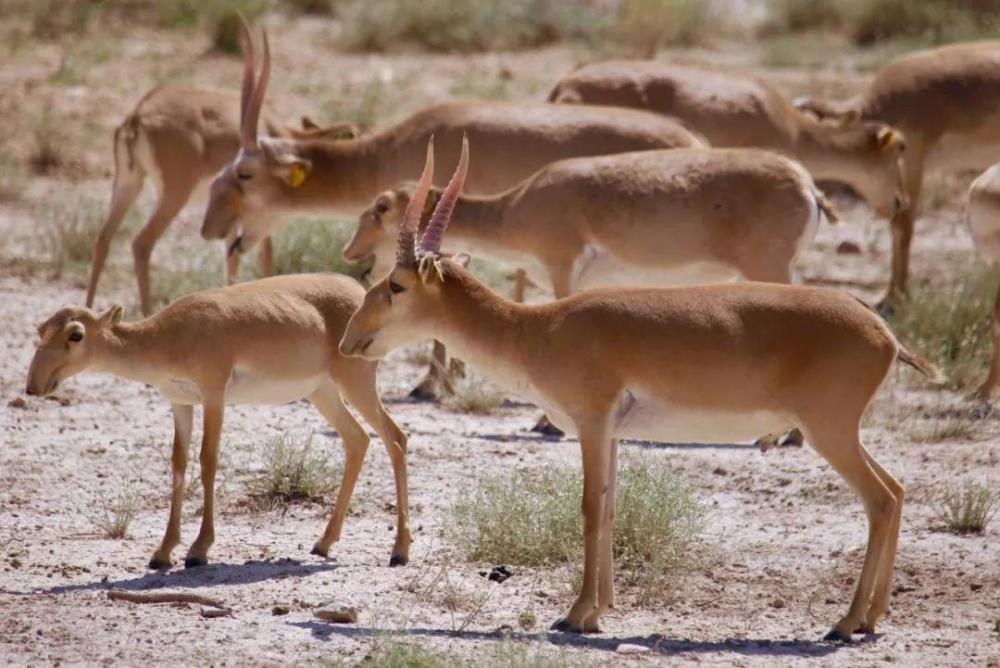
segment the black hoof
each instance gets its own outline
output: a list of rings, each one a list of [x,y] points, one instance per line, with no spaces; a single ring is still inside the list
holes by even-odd
[[[152,558],[148,564],[148,568],[152,570],[162,570],[169,569],[173,564],[169,561],[161,560],[156,558]]]
[[[393,554],[390,559],[389,563],[389,567],[404,566],[408,563],[408,556]]]
[[[194,557],[189,557],[185,559],[184,565],[185,569],[206,566],[208,563],[207,559],[198,558]]]
[[[310,554],[320,556],[326,558],[328,555],[328,551],[324,551],[318,546],[313,546],[311,550],[310,549]]]
[[[568,633],[580,633],[579,629],[572,628],[566,617],[559,619],[551,625],[550,630]]]
[[[801,431],[797,427],[790,432],[781,441],[779,445],[783,447],[790,446],[802,447],[804,443],[804,437]]]
[[[416,401],[427,402],[436,400],[436,393],[427,388],[422,384],[413,389],[409,394],[410,398]]]
[[[547,416],[542,416],[530,431],[550,437],[559,438],[563,437],[566,434],[560,429],[550,422]]]
[[[823,638],[823,640],[829,642],[833,642],[850,643],[852,639],[850,636],[846,636],[838,630],[834,628],[826,634]]]

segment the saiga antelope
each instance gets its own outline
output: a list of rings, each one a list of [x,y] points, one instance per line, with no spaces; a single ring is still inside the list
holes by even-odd
[[[713,147],[759,147],[776,151],[800,161],[815,179],[828,179],[848,184],[867,201],[878,214],[889,218],[905,208],[900,159],[905,147],[903,136],[887,124],[874,121],[823,122],[797,109],[774,87],[761,79],[732,70],[641,61],[607,61],[582,66],[557,83],[548,97],[551,102],[619,105],[654,111],[678,118],[705,136]]]
[[[718,284],[689,287],[592,290],[542,305],[516,304],[493,293],[458,262],[438,255],[468,167],[467,148],[418,242],[417,225],[431,182],[431,154],[400,228],[397,261],[389,276],[371,288],[349,323],[339,349],[375,361],[397,347],[433,336],[495,378],[540,403],[557,424],[580,434],[583,470],[584,569],[579,597],[554,628],[581,632],[598,631],[600,616],[614,605],[612,540],[619,438],[695,442],[726,442],[801,427],[812,445],[859,495],[869,520],[869,538],[863,567],[849,611],[828,634],[829,639],[848,640],[855,631],[871,632],[888,608],[904,489],[867,451],[858,435],[862,416],[897,358],[938,379],[938,372],[930,363],[902,348],[879,316],[853,297],[832,289],[759,283]]]
[[[983,258],[995,264],[1000,262],[1000,163],[987,170],[972,183],[968,193],[968,223],[977,250]],[[998,288],[993,315],[994,337],[992,362],[987,377],[976,393],[983,398],[989,398],[1000,386],[1000,288]]]
[[[204,406],[203,438],[200,455],[204,502],[201,528],[185,559],[185,567],[204,565],[214,538],[214,485],[225,405],[230,404],[277,404],[307,398],[342,437],[346,453],[342,482],[328,525],[311,552],[324,556],[339,537],[353,489],[365,457],[369,436],[346,408],[345,399],[365,418],[386,445],[393,466],[397,496],[397,530],[390,565],[405,564],[409,555],[408,500],[405,458],[407,439],[381,405],[376,388],[376,363],[340,355],[337,346],[349,319],[362,302],[364,289],[346,276],[316,274],[280,276],[184,296],[152,316],[136,322],[122,322],[123,308],[117,305],[100,314],[83,307],[64,307],[39,325],[40,340],[27,375],[26,392],[30,395],[50,395],[63,380],[88,369],[155,386],[171,403],[174,422],[171,507],[165,537],[148,564],[151,569],[171,566],[171,552],[181,539],[180,524],[194,405]]]
[[[837,105],[803,97],[797,103],[801,108],[822,117],[884,121],[900,129],[906,138],[907,148],[903,160],[904,181],[910,205],[892,218],[892,268],[890,285],[885,301],[888,305],[906,289],[911,243],[925,171],[929,168],[981,171],[991,165],[1000,149],[1000,41],[955,44],[905,55],[887,65],[874,78],[860,99]]]
[[[811,243],[822,211],[832,221],[837,216],[802,166],[778,154],[754,149],[676,149],[568,159],[550,164],[511,189],[492,196],[460,196],[450,222],[448,250],[466,252],[524,267],[537,285],[550,285],[556,299],[588,288],[633,285],[661,286],[739,279],[791,283],[795,259]],[[372,277],[379,281],[392,270],[399,226],[413,190],[411,183],[382,192],[360,217],[357,231],[344,250],[345,260],[354,261],[375,255]],[[549,434],[559,433],[543,418],[534,429]],[[437,202],[442,190],[432,187],[427,206]],[[443,364],[443,349],[436,347],[434,366]]]
[[[115,174],[109,213],[95,241],[86,301],[88,307],[93,306],[98,283],[106,262],[112,240],[125,216],[142,189],[146,176],[153,177],[158,193],[156,210],[131,242],[142,313],[149,316],[153,309],[150,282],[150,258],[154,247],[200,183],[217,172],[234,157],[239,146],[239,129],[235,94],[175,86],[161,86],[148,92],[114,132],[114,154]],[[350,124],[338,124],[322,129],[304,116],[301,129],[286,127],[269,113],[264,118],[269,136],[305,139],[323,137],[354,136],[358,133]],[[268,239],[261,248],[261,269],[266,276],[272,273],[272,247]],[[239,257],[227,260],[227,282],[234,281]]]
[[[242,91],[240,152],[213,181],[201,233],[207,239],[233,237],[230,254],[248,252],[286,218],[278,215],[296,210],[345,211],[353,215],[370,204],[374,196],[419,171],[428,138],[435,135],[439,152],[457,159],[463,132],[490,154],[490,160],[481,162],[469,175],[470,192],[489,193],[507,189],[548,163],[565,158],[643,150],[705,146],[704,142],[673,120],[655,114],[620,108],[594,107],[559,108],[542,103],[497,103],[475,102],[439,104],[425,109],[389,128],[354,140],[337,141],[282,139],[258,136],[258,122],[270,75],[270,53],[265,31],[259,79],[254,83],[256,64],[249,28],[243,24],[246,52]],[[435,385],[437,380],[429,377],[418,389]],[[437,176],[443,180],[449,175],[441,171]]]

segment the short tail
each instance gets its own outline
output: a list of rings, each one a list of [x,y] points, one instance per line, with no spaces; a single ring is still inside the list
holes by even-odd
[[[926,377],[932,384],[943,384],[947,379],[941,370],[935,365],[925,358],[908,350],[900,344],[898,344],[897,358],[902,362],[914,368]]]
[[[813,194],[818,208],[825,216],[830,224],[838,224],[841,219],[835,208],[828,198],[818,188],[814,187]]]

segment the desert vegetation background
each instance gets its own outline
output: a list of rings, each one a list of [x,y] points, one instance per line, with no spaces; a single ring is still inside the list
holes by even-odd
[[[406,399],[430,356],[424,346],[395,352],[380,370],[380,386],[390,411],[411,438],[412,561],[406,568],[388,568],[395,500],[387,455],[373,442],[343,536],[327,561],[307,554],[330,509],[343,464],[339,439],[307,404],[229,409],[222,451],[214,562],[200,571],[147,572],[144,566],[166,523],[171,425],[168,404],[150,388],[92,374],[76,377],[47,400],[21,394],[39,320],[64,304],[82,304],[91,248],[110,198],[113,130],[148,89],[167,82],[236,90],[240,76],[237,10],[268,29],[275,62],[268,100],[283,118],[352,122],[367,130],[386,126],[431,103],[449,99],[544,99],[553,83],[577,65],[612,56],[735,66],[772,81],[791,97],[806,93],[841,99],[857,94],[880,65],[912,49],[959,40],[992,38],[1000,25],[1000,1],[981,0],[0,0],[0,409],[0,660],[4,663],[445,666],[560,666],[686,662],[716,665],[874,665],[1000,665],[1000,522],[1000,416],[992,405],[967,398],[986,372],[997,271],[976,259],[964,224],[963,198],[972,174],[931,173],[914,242],[913,292],[890,324],[902,340],[940,364],[950,378],[945,389],[929,388],[906,369],[895,370],[866,419],[864,440],[908,489],[892,610],[878,637],[846,647],[815,642],[847,604],[865,543],[866,520],[850,490],[806,447],[759,451],[755,446],[625,443],[616,545],[620,600],[598,637],[569,637],[545,632],[573,595],[579,560],[579,446],[575,439],[545,440],[528,431],[538,411],[472,371],[438,407]],[[823,228],[798,268],[805,283],[837,286],[873,302],[888,276],[888,226],[844,189],[829,184],[845,223]],[[158,304],[223,282],[222,248],[198,236],[202,206],[197,200],[176,221],[155,251],[153,282]],[[364,272],[339,256],[356,221],[307,216],[290,224],[276,236],[276,268],[280,273],[317,271]],[[120,302],[138,318],[129,242],[152,209],[149,184],[116,238],[97,306]],[[138,606],[106,599],[108,588],[190,590],[225,600],[233,616],[204,620],[193,605]],[[200,507],[197,457],[192,457],[183,538],[194,536]],[[339,627],[313,618],[320,605],[357,608],[358,623]],[[477,259],[473,268],[497,290],[510,291],[510,269]]]

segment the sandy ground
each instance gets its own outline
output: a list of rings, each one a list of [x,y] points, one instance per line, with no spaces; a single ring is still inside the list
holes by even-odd
[[[380,382],[390,412],[409,435],[413,546],[408,567],[388,568],[394,519],[392,478],[387,455],[374,440],[341,541],[326,560],[307,554],[325,523],[329,504],[309,504],[263,512],[248,506],[245,482],[261,471],[259,444],[282,431],[316,431],[321,448],[340,459],[339,439],[305,402],[276,407],[231,407],[226,413],[215,543],[207,568],[151,573],[144,568],[166,525],[171,427],[168,404],[149,388],[89,373],[68,381],[51,400],[21,396],[35,338],[34,323],[60,306],[84,301],[78,272],[56,278],[33,257],[39,232],[31,200],[80,194],[101,198],[108,191],[107,148],[110,128],[151,81],[175,74],[201,84],[228,86],[238,80],[238,61],[199,57],[200,45],[147,33],[114,44],[132,63],[109,57],[73,87],[43,83],[60,56],[55,46],[0,63],[0,82],[19,93],[0,96],[5,116],[26,124],[40,107],[50,106],[69,120],[87,118],[89,131],[72,146],[76,170],[26,183],[27,202],[0,206],[0,318],[0,552],[0,662],[7,664],[142,664],[269,665],[359,661],[390,634],[464,660],[487,663],[506,650],[505,636],[527,644],[528,658],[601,665],[621,660],[636,664],[793,665],[807,659],[813,665],[1000,665],[1000,554],[996,522],[984,535],[962,537],[942,531],[933,504],[946,483],[995,478],[1000,458],[1000,419],[986,414],[962,440],[925,442],[914,435],[964,405],[959,395],[928,389],[906,372],[893,373],[862,433],[872,452],[908,489],[891,612],[875,637],[844,646],[817,641],[848,607],[867,536],[861,505],[809,448],[783,448],[763,454],[749,443],[706,446],[627,443],[622,453],[664,458],[695,483],[711,512],[699,566],[653,604],[638,606],[627,589],[599,635],[580,637],[543,632],[573,599],[565,572],[514,567],[515,575],[500,585],[480,575],[495,564],[464,562],[441,534],[455,496],[484,475],[505,470],[580,466],[576,440],[544,441],[527,432],[538,411],[514,397],[492,416],[466,415],[404,398],[422,371],[405,351],[397,351],[380,369]],[[351,95],[375,77],[389,81],[422,80],[380,104],[377,120],[384,123],[433,98],[463,96],[454,80],[493,81],[502,68],[515,73],[503,96],[543,95],[552,73],[568,70],[578,55],[558,49],[522,54],[465,58],[339,56],[275,79],[273,100],[286,113],[319,89]],[[841,284],[866,299],[876,297],[887,274],[888,237],[864,209],[841,202],[848,222],[838,228],[824,227],[800,269],[808,281]],[[970,243],[953,205],[920,220],[914,249],[917,275],[934,275],[971,258]],[[186,590],[223,599],[234,611],[230,618],[203,619],[193,605],[142,606],[106,600],[111,587],[129,590]],[[104,539],[88,520],[89,508],[126,485],[142,493],[138,514],[125,540]],[[315,23],[275,26],[276,72],[290,72],[325,38]],[[101,301],[136,303],[123,248]],[[312,608],[323,601],[359,608],[358,624],[339,626],[313,620]],[[791,93],[823,87],[837,72],[771,72]],[[195,225],[174,227],[156,257],[203,247]],[[196,485],[185,509],[180,557],[198,530],[200,495]],[[834,250],[841,240],[855,241],[863,253],[839,256]],[[535,627],[522,631],[518,621],[526,612],[538,619]],[[272,615],[275,604],[289,607],[288,615]],[[736,60],[723,51],[715,60]]]

